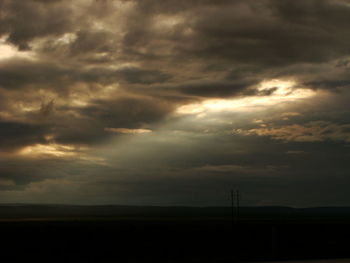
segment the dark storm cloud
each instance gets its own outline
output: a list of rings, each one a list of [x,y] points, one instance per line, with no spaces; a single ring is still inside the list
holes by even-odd
[[[318,89],[320,88],[329,89],[334,89],[345,88],[349,87],[350,83],[350,79],[339,80],[339,79],[337,80],[328,80],[321,81],[309,82],[303,83],[307,86]]]
[[[113,51],[116,44],[113,38],[113,34],[103,31],[96,31],[82,30],[77,32],[76,38],[70,47],[70,54],[75,55],[88,52],[109,52]]]
[[[4,34],[9,34],[9,41],[17,45],[21,49],[30,49],[28,42],[37,37],[56,35],[56,36],[64,33],[71,28],[72,23],[71,19],[73,16],[72,11],[69,5],[65,5],[63,1],[20,1],[4,0],[1,5],[1,22],[0,31]]]
[[[108,139],[111,135],[105,132],[104,128],[138,128],[159,121],[172,111],[175,105],[155,98],[119,95],[115,98],[100,99],[94,98],[94,94],[99,95],[99,89],[94,85],[102,85],[115,84],[121,81],[143,84],[162,81],[169,76],[158,71],[144,70],[137,68],[129,68],[117,70],[102,68],[85,69],[59,65],[48,62],[36,62],[25,60],[14,60],[1,63],[0,68],[0,86],[7,91],[28,90],[33,97],[36,93],[36,87],[54,92],[54,95],[47,95],[49,101],[45,102],[45,92],[42,97],[29,99],[29,101],[39,99],[40,108],[34,112],[26,113],[27,119],[17,126],[10,123],[4,124],[5,128],[13,128],[14,132],[9,132],[9,136],[21,143],[21,146],[30,145],[36,142],[45,135],[49,133],[54,134],[58,142],[74,144],[91,144]],[[57,99],[69,100],[71,95],[75,90],[75,85],[81,83],[92,88],[85,91],[92,92],[90,105],[85,107],[64,106],[57,103]],[[26,102],[26,98],[19,93],[14,98],[3,95],[1,99],[3,103],[1,109],[8,110],[13,106],[9,100],[13,99]],[[45,122],[45,129],[39,129],[35,132],[32,127],[34,125],[30,122]],[[10,145],[15,142],[7,139],[4,143]],[[73,116],[71,112],[81,114],[81,117]],[[20,125],[28,125],[28,129],[26,129]],[[84,91],[80,91],[82,96],[85,96]]]
[[[126,68],[119,71],[119,73],[123,76],[126,81],[130,83],[141,84],[149,84],[160,83],[168,81],[171,77],[171,76],[167,74],[160,71],[154,70],[143,70],[136,68]]]
[[[154,98],[144,97],[134,97],[126,96],[113,99],[107,101],[103,100],[94,100],[90,106],[83,107],[64,107],[55,109],[55,113],[52,117],[52,121],[48,121],[51,128],[50,133],[54,135],[56,143],[86,145],[93,145],[104,142],[117,134],[106,132],[107,128],[123,128],[130,129],[147,128],[152,126],[163,120],[173,109],[173,105]],[[69,115],[64,112],[73,112],[78,113],[79,117]]]
[[[226,81],[222,81],[214,82],[204,82],[190,83],[174,85],[169,85],[165,86],[159,85],[158,86],[149,88],[146,92],[150,94],[155,94],[155,96],[164,98],[169,101],[178,100],[178,103],[185,102],[195,101],[199,99],[208,98],[216,98],[235,97],[253,95],[258,93],[252,86],[257,83],[253,80],[249,81]],[[142,89],[134,89],[142,93],[145,91]]]
[[[55,87],[57,92],[67,90],[69,87],[77,82],[95,83],[106,84],[114,83],[118,80],[117,72],[103,68],[96,68],[90,69],[78,68],[70,66],[66,66],[58,65],[55,63],[44,61],[35,62],[26,60],[11,60],[0,63],[0,84],[3,88],[8,89],[20,88],[31,85],[44,85],[45,88]]]
[[[211,57],[234,61],[238,63],[259,64],[272,66],[276,64],[281,65],[302,62],[321,62],[346,54],[349,50],[348,46],[349,34],[347,28],[348,19],[350,11],[345,1],[319,1],[315,0],[299,1],[236,1],[166,1],[162,2],[152,0],[148,1],[136,1],[135,11],[139,20],[128,24],[125,38],[129,40],[132,35],[135,40],[127,42],[129,51],[145,42],[147,46],[158,40],[152,38],[158,34],[147,28],[153,15],[161,14],[168,15],[183,13],[190,13],[189,20],[182,23],[192,30],[193,34],[188,38],[184,36],[177,41],[168,36],[169,44],[179,49],[173,54],[195,55],[201,58]],[[86,26],[85,21],[78,23],[77,19],[82,18],[75,6],[67,1],[4,1],[2,17],[3,33],[9,33],[9,41],[22,46],[28,46],[28,42],[37,37],[44,37],[77,31],[77,38],[72,44],[73,53],[94,50],[109,52],[115,44],[111,32],[87,28],[79,31],[79,28]],[[87,9],[86,17],[94,17],[93,10]],[[104,3],[99,1],[91,4],[100,6]],[[190,43],[180,43],[185,39]],[[108,9],[102,11],[108,14]]]
[[[109,101],[96,101],[93,106],[84,108],[80,110],[81,114],[94,120],[98,120],[105,124],[108,127],[116,127],[137,128],[143,124],[149,124],[160,120],[172,111],[172,105],[164,102],[163,101],[145,97],[143,98],[124,97]]]
[[[59,57],[65,54],[67,61],[76,57],[82,63],[109,63],[113,61],[133,61],[144,63],[154,58],[165,59],[162,68],[168,68],[172,61],[187,63],[189,61],[197,61],[205,67],[219,65],[229,71],[233,68],[246,68],[242,75],[250,74],[253,67],[256,74],[268,76],[280,70],[280,67],[301,63],[320,63],[345,56],[349,51],[348,44],[349,36],[347,24],[350,12],[344,1],[282,1],[218,1],[163,1],[124,1],[124,3],[136,3],[130,15],[126,15],[124,23],[112,29],[91,27],[95,21],[105,22],[103,15],[113,16],[110,10],[119,9],[111,5],[117,1],[97,1],[85,6],[65,1],[28,1],[24,4],[19,1],[5,1],[3,5],[3,34],[9,34],[9,41],[20,46],[30,46],[33,39],[41,39],[47,42],[36,50]],[[169,81],[170,76],[155,69],[140,70],[132,68],[122,70],[121,74],[130,83],[151,84]],[[158,15],[169,16],[178,15],[184,17],[178,24],[159,32],[151,26],[161,23],[153,20]],[[74,38],[63,45],[67,49],[61,50],[55,43],[48,44],[66,33],[74,34]],[[232,91],[208,91],[206,96],[230,96],[235,94],[236,85],[232,85]],[[197,93],[188,83],[183,83],[183,87],[189,87],[188,94]],[[119,38],[118,30],[122,30],[123,37]],[[21,80],[21,76],[11,76],[17,78]],[[173,74],[184,74],[178,71]],[[87,74],[95,75],[92,71]],[[100,70],[97,74],[104,74]],[[203,78],[203,74],[196,77]],[[154,69],[160,65],[154,65]]]
[[[43,189],[48,178],[67,180],[66,185],[73,184],[71,174],[85,174],[83,188],[112,201],[132,199],[136,192],[145,200],[177,203],[197,197],[207,203],[220,203],[223,197],[222,189],[236,185],[251,193],[251,204],[281,199],[287,203],[292,201],[282,189],[292,186],[307,192],[318,178],[323,178],[315,197],[331,182],[330,171],[345,185],[348,180],[344,175],[349,171],[348,160],[349,123],[346,89],[350,82],[349,75],[350,7],[347,1],[321,0],[236,0],[142,0],[128,1],[106,0],[95,1],[3,0],[0,4],[0,47],[4,47],[4,54],[0,53],[0,139],[1,152],[7,159],[1,164],[0,189],[24,189],[34,183],[42,182]],[[259,83],[272,78],[295,80],[299,88],[337,91],[340,95],[328,100],[315,99],[315,105],[300,104],[293,106],[298,118],[283,114],[282,106],[268,112],[206,113],[201,116],[178,116],[174,113],[179,106],[212,98],[239,98],[253,96],[273,96],[279,87],[272,87],[264,91],[256,90]],[[118,154],[100,154],[109,165],[87,165],[72,158],[71,162],[61,156],[45,155],[13,157],[9,154],[37,144],[54,147],[48,150],[62,151],[62,145],[75,149],[66,151],[71,154],[80,154],[90,162],[89,155],[73,148],[86,146],[98,150],[102,142],[109,142]],[[111,131],[141,129],[153,130],[145,137],[124,142],[123,135]],[[6,48],[12,48],[14,56],[5,58]],[[30,51],[25,59],[17,49]],[[241,133],[232,134],[233,129],[241,129]]]
[[[34,183],[39,183],[46,180],[61,180],[70,177],[73,182],[77,176],[78,178],[86,173],[90,170],[101,169],[99,164],[82,161],[52,158],[34,158],[30,159],[15,157],[17,158],[5,158],[0,161],[1,168],[0,183],[0,190],[19,191],[24,191]]]
[[[212,1],[199,2],[195,1],[190,1],[178,3],[174,1],[164,1],[160,5],[159,1],[138,1],[141,22],[134,24],[129,29],[126,36],[129,51],[141,45],[149,45],[156,40],[152,39],[152,34],[142,21],[149,23],[149,16],[160,14],[172,15],[189,12],[189,15],[184,23],[193,33],[189,36],[181,36],[178,42],[171,38],[171,43],[175,48],[174,52],[179,52],[185,56],[196,57],[200,59],[218,59],[235,63],[244,63],[271,67],[306,62],[317,63],[343,56],[349,52],[348,42],[349,38],[348,26],[350,10],[345,1],[322,1],[309,0],[305,1],[249,1],[221,1],[217,3]]]
[[[1,139],[0,144],[2,150],[8,149],[11,150],[17,149],[24,146],[33,144],[43,142],[45,141],[44,136],[48,131],[49,127],[43,125],[39,125],[31,124],[20,122],[12,122],[0,120],[0,135]]]
[[[140,7],[140,9],[146,13],[162,13],[171,14],[180,12],[186,10],[191,10],[195,8],[218,6],[221,7],[224,5],[230,5],[235,1],[229,0],[219,0],[215,1],[211,0],[194,0],[190,1],[182,0],[177,1],[171,0],[166,0],[161,2],[161,3],[155,0],[146,0],[144,1],[136,1]]]
[[[43,171],[49,171],[50,165],[57,168],[58,162],[54,162],[47,160],[44,162],[40,160],[34,160],[14,159],[5,159],[0,162],[2,168],[1,173],[0,180],[0,189],[5,190],[23,190],[27,184],[44,180],[46,178],[50,177],[50,174],[43,173]],[[6,180],[4,185],[1,184],[1,180]]]
[[[185,85],[178,87],[178,90],[185,94],[198,96],[205,97],[218,97],[216,98],[229,97],[247,95],[253,95],[255,91],[249,91],[248,88],[252,85],[257,83],[252,82],[231,83],[227,82],[217,83],[205,83],[193,84]]]
[[[43,62],[33,62],[25,60],[11,60],[0,63],[0,84],[2,88],[9,89],[13,89],[20,88],[24,86],[45,84],[47,87],[53,85],[57,85],[60,79],[62,79],[66,74],[69,75],[71,74],[69,70],[65,70],[64,68],[55,66],[53,63]]]
[[[138,84],[146,84],[161,83],[166,81],[171,78],[171,76],[160,71],[156,70],[146,70],[139,68],[126,68],[114,70],[102,67],[95,67],[91,69],[79,68],[71,66],[63,66],[55,63],[43,61],[39,62],[35,62],[21,59],[22,60],[12,60],[0,62],[0,87],[7,89],[14,89],[32,85],[45,85],[46,88],[55,87],[57,92],[68,90],[70,85],[80,82],[95,84],[101,84],[105,85],[118,83],[118,81],[124,80],[129,83]]]

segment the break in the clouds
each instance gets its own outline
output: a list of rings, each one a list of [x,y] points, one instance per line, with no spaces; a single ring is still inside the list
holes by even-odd
[[[347,0],[215,0],[158,1],[154,0],[1,0],[0,8],[0,198],[5,202],[39,202],[100,204],[105,203],[152,204],[226,205],[229,188],[241,188],[247,205],[271,204],[304,206],[315,205],[344,205],[350,202],[346,187],[349,183],[350,110],[348,106],[350,77],[350,6]],[[298,191],[298,200],[291,194]],[[323,195],[326,188],[331,196]]]

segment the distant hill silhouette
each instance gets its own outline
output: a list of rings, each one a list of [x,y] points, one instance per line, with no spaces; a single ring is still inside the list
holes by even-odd
[[[134,206],[112,205],[80,206],[82,205],[51,205],[29,204],[4,204],[0,206],[0,219],[4,220],[19,219],[30,219],[69,218],[122,218],[162,218],[166,217],[175,218],[194,218],[231,219],[231,207],[197,207],[175,206]],[[350,207],[326,207],[304,208],[297,208],[274,206],[268,206],[264,207],[241,207],[240,212],[241,218],[246,220],[253,219],[266,219],[273,218],[277,219],[318,218],[336,218],[343,217],[350,218]]]

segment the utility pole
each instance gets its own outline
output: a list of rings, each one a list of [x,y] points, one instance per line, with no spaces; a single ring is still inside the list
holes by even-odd
[[[234,190],[231,190],[231,221],[233,227],[234,225]]]
[[[231,190],[231,209],[232,225],[234,225],[234,220],[235,216],[234,209],[234,202],[236,199],[236,222],[239,223],[240,219],[240,194],[239,190]]]
[[[236,204],[237,210],[236,209],[237,216],[236,214],[237,218],[237,223],[239,223],[240,219],[240,194],[239,190],[236,190]]]

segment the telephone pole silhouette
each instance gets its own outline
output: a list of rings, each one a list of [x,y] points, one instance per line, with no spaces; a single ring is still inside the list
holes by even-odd
[[[240,219],[240,194],[239,190],[231,190],[231,211],[232,221],[232,225],[234,225],[235,220],[234,220],[236,217],[236,222],[239,223]],[[234,204],[236,200],[236,215],[235,217]]]

